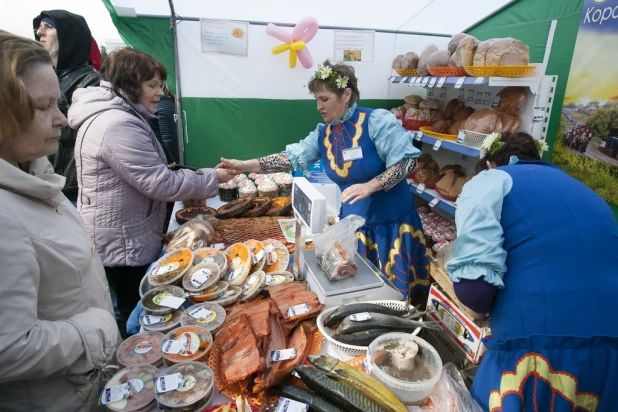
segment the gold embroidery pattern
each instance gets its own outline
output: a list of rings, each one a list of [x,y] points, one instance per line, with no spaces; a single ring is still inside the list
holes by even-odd
[[[416,266],[417,261],[426,255],[426,244],[424,235],[421,230],[415,230],[410,224],[400,224],[399,235],[394,241],[393,246],[389,252],[389,260],[384,271],[393,285],[396,278],[401,282],[405,283],[408,273],[412,273],[413,280],[408,286],[408,291],[410,291],[416,286],[430,286],[428,262],[423,266]],[[409,251],[402,247],[403,237],[407,235],[418,241],[412,243],[416,245],[416,250]],[[421,251],[417,250],[420,248],[424,249]]]
[[[378,244],[374,242],[371,238],[367,236],[363,233],[357,230],[356,235],[357,239],[364,244],[365,248],[365,252],[364,256],[371,260],[373,264],[377,266],[382,271],[382,263],[380,260],[379,253]],[[373,250],[376,252],[377,258],[377,262],[369,258],[368,252]]]
[[[338,167],[336,155],[333,151],[333,145],[330,141],[333,129],[331,124],[326,127],[323,143],[326,149],[326,156],[329,161],[331,169],[340,177],[345,178],[348,176],[350,167],[352,167],[354,161],[344,162],[342,168]],[[363,131],[362,126],[366,117],[366,113],[362,112],[358,112],[358,120],[353,125],[355,129],[354,137],[352,135],[352,145],[348,148],[353,148],[358,147],[358,141],[359,141]],[[344,154],[340,153],[341,157]],[[338,151],[338,148],[334,149]]]

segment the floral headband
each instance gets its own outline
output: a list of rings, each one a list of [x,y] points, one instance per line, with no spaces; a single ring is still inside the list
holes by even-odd
[[[482,150],[492,155],[501,148],[505,144],[501,140],[501,133],[492,133],[487,136],[484,140],[480,148]],[[549,149],[548,145],[547,145],[545,140],[533,140],[540,154],[541,153]]]
[[[347,75],[343,77],[331,67],[318,65],[318,68],[314,75],[312,79],[320,80],[324,80],[330,87],[342,89],[346,89],[349,79]]]

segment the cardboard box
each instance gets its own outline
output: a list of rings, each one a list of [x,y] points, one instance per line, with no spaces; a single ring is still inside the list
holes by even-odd
[[[482,338],[490,337],[491,333],[487,321],[481,322],[480,326],[471,319],[448,298],[440,289],[437,284],[433,284],[431,287],[427,304],[427,310],[436,312],[428,314],[429,319],[437,321],[455,346],[461,350],[469,360],[476,364],[480,363],[487,348],[481,342]]]

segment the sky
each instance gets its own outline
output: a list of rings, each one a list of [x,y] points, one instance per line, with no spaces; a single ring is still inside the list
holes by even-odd
[[[120,36],[117,31],[105,6],[101,0],[0,0],[0,29],[8,31],[29,38],[34,38],[34,33],[32,29],[32,19],[44,10],[63,9],[83,16],[86,20],[94,37],[100,45],[106,41],[120,41]]]

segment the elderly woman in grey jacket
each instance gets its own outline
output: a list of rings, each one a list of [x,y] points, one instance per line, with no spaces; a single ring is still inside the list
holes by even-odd
[[[210,198],[218,195],[218,183],[227,181],[233,177],[233,171],[216,169],[182,170],[174,171],[168,168],[164,152],[148,122],[157,110],[157,104],[162,94],[162,83],[166,78],[166,69],[151,56],[130,48],[124,48],[109,54],[100,72],[102,79],[101,86],[78,90],[74,94],[68,118],[70,126],[78,131],[75,149],[75,155],[79,189],[78,208],[88,231],[94,240],[104,265],[109,284],[116,294],[121,320],[119,324],[122,333],[126,333],[126,321],[139,298],[139,284],[149,264],[156,260],[161,251],[166,202]]]
[[[62,127],[68,123],[58,108],[59,86],[50,55],[37,43],[0,30],[0,160],[0,224],[2,240],[0,245],[0,412],[43,411],[87,411],[96,409],[98,391],[102,385],[102,371],[111,360],[119,337],[111,306],[111,301],[102,263],[77,211],[62,193],[66,178],[56,174],[46,156],[56,153]]]

